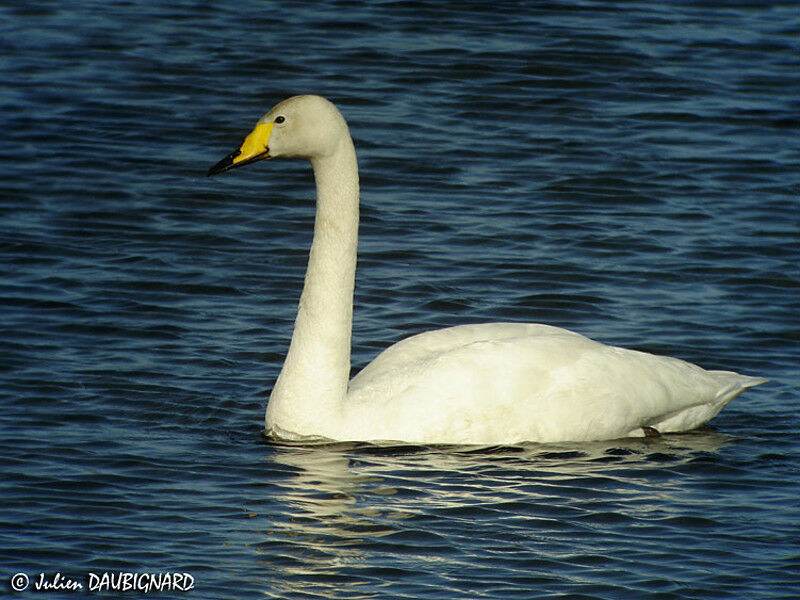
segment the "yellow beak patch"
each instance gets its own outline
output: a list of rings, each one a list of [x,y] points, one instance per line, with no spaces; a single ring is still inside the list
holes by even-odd
[[[269,150],[268,145],[274,123],[271,122],[267,123],[258,123],[252,131],[247,136],[239,148],[228,155],[209,169],[206,176],[210,176],[263,159],[269,158]]]
[[[268,151],[268,143],[274,123],[271,122],[267,123],[258,123],[252,131],[247,135],[239,149],[239,155],[233,159],[233,164],[237,165],[242,162],[251,160],[262,155],[266,155]]]

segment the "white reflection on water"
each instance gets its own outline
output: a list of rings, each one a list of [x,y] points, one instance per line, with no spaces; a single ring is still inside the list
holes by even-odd
[[[266,542],[258,548],[269,571],[270,594],[280,598],[311,593],[329,598],[370,598],[391,581],[413,576],[419,586],[420,571],[430,571],[430,584],[438,586],[446,597],[448,581],[455,585],[458,571],[476,573],[476,547],[500,552],[537,558],[544,573],[572,560],[575,539],[593,535],[597,529],[620,529],[621,536],[638,535],[624,531],[679,515],[680,507],[708,501],[683,485],[687,475],[674,471],[701,454],[714,455],[730,440],[726,436],[706,431],[651,440],[627,440],[574,445],[535,445],[507,448],[472,448],[390,447],[344,444],[309,446],[275,445],[273,459],[291,472],[280,484],[278,499],[289,518],[270,523]],[[437,572],[436,564],[446,565],[447,573]],[[465,549],[464,536],[473,536]]]

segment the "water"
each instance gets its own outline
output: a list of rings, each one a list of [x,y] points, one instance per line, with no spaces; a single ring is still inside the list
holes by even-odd
[[[146,598],[796,598],[800,583],[799,387],[800,17],[795,3],[507,3],[329,2],[148,3],[128,2],[5,4],[0,11],[0,154],[5,173],[0,184],[0,429],[3,438],[0,578],[25,573],[31,585],[21,598],[89,597],[89,574],[188,572],[195,578],[193,592],[147,593]],[[297,91],[321,93],[336,101],[350,122],[362,169],[362,222],[354,336],[354,369],[406,334],[458,323],[505,320],[544,322],[570,328],[604,341],[770,378],[771,382],[738,398],[704,430],[659,439],[501,448],[378,447],[347,444],[301,448],[268,443],[262,436],[264,404],[287,348],[310,237],[313,191],[307,164],[265,163],[208,181],[204,171],[230,150],[273,103]],[[40,573],[59,573],[85,585],[79,592],[32,590]]]

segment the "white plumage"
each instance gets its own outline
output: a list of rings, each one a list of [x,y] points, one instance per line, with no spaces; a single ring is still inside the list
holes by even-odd
[[[386,349],[348,383],[357,240],[359,191],[356,156],[346,123],[335,105],[318,96],[295,96],[268,111],[240,148],[211,168],[209,175],[264,158],[297,157],[311,160],[317,188],[317,206],[314,235],[292,340],[281,372],[270,397],[265,418],[267,433],[277,438],[302,441],[316,439],[461,444],[490,444],[603,440],[659,432],[688,431],[708,421],[742,391],[766,380],[725,371],[708,371],[681,360],[604,345],[567,330],[540,324],[496,323],[458,326],[415,335]]]

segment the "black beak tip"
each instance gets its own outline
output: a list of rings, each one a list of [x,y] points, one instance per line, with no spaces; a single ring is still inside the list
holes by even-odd
[[[233,152],[215,164],[207,170],[206,176],[209,177],[225,171],[233,167],[233,161],[235,157],[239,155],[240,152],[238,150]]]

